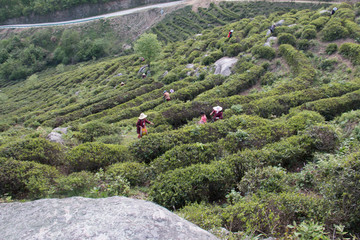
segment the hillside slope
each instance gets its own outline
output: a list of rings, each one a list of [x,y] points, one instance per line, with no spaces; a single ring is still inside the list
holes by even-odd
[[[319,235],[324,239],[336,239],[360,235],[359,209],[360,189],[359,181],[360,103],[360,28],[359,24],[360,4],[352,5],[344,3],[316,10],[307,9],[301,6],[288,11],[277,11],[267,15],[256,15],[257,7],[232,3],[226,3],[193,12],[186,8],[169,17],[150,31],[161,32],[157,37],[164,41],[160,57],[151,63],[151,73],[140,56],[132,54],[69,66],[62,65],[33,75],[25,81],[1,88],[0,96],[2,117],[0,139],[0,194],[4,200],[75,196],[98,197],[121,195],[150,200],[177,212],[181,216],[224,239],[241,239],[256,236],[296,239],[297,235],[309,240]],[[236,62],[229,76],[215,74],[215,62],[224,57],[233,58]],[[135,124],[142,111],[154,125],[148,125],[148,135],[137,140]],[[222,106],[224,119],[212,122],[210,113],[216,105]],[[46,138],[51,131],[63,136],[63,144],[51,142]],[[174,89],[170,101],[163,101],[163,91]],[[209,118],[207,124],[198,124],[201,111]],[[237,19],[241,11],[254,16]],[[278,24],[272,34],[267,31],[273,23]],[[329,12],[335,6],[339,8],[333,16]],[[234,30],[232,38],[226,37],[230,29]],[[229,232],[224,236],[223,227]],[[143,71],[148,74],[142,79]]]

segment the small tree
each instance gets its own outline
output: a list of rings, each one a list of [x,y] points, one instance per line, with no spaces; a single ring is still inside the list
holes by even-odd
[[[160,54],[161,46],[160,42],[157,39],[157,35],[150,33],[148,34],[144,34],[135,42],[134,49],[136,53],[144,58],[148,64],[150,70],[150,62],[156,59],[156,57]]]

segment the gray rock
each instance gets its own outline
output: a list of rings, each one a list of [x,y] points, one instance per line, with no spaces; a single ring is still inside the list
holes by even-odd
[[[216,67],[214,74],[220,74],[224,76],[229,76],[231,73],[231,68],[237,63],[238,59],[236,58],[222,57],[224,58],[222,58],[218,60],[214,63]]]
[[[265,46],[271,47],[271,43],[273,42],[276,42],[277,38],[278,37],[269,37],[264,45]]]
[[[68,127],[64,128],[59,127],[54,129],[53,129],[51,133],[49,135],[48,133],[47,139],[48,139],[52,142],[61,143],[59,144],[64,144],[64,140],[62,136],[63,134],[67,134]]]
[[[187,63],[186,68],[194,68],[194,64],[188,64]]]
[[[128,239],[135,240],[153,239],[159,240],[166,239],[181,240],[186,239],[209,240],[218,239],[208,232],[170,212],[166,209],[148,201],[139,200],[122,197],[114,197],[99,199],[91,199],[79,197],[61,199],[45,199],[21,203],[4,203],[0,204],[0,225],[1,239],[13,240],[18,239],[39,239],[64,240],[85,239],[124,240]]]
[[[282,19],[283,20],[279,20],[279,21],[275,23],[276,27],[278,26],[282,26],[283,25],[285,21]]]
[[[48,134],[47,139],[52,142],[61,143],[59,144],[64,144],[64,141],[62,137],[62,134],[61,134],[57,132],[52,132]]]

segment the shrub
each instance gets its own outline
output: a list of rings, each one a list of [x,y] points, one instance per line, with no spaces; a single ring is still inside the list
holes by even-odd
[[[175,82],[179,79],[178,78],[177,74],[173,73],[174,72],[169,72],[163,79],[162,81],[166,84],[171,84],[169,83]]]
[[[271,235],[275,232],[280,235],[285,233],[284,227],[294,222],[300,222],[305,219],[313,219],[320,222],[324,222],[329,208],[325,200],[313,195],[296,193],[262,193],[258,195],[252,195],[241,199],[236,203],[225,208],[222,215],[224,219],[226,226],[229,226],[228,230],[235,232],[240,231],[257,234],[261,233]]]
[[[261,78],[261,84],[264,85],[271,85],[275,82],[276,78],[277,77],[273,74],[275,73],[270,72],[266,72]]]
[[[240,43],[237,43],[229,45],[225,47],[224,48],[224,53],[229,56],[232,57],[237,56],[240,52],[244,50],[244,48]]]
[[[186,167],[193,164],[202,163],[209,163],[214,160],[221,157],[222,153],[222,149],[216,144],[209,144],[195,143],[193,144],[184,144],[177,146],[166,152],[161,156],[157,158],[151,163],[151,167],[155,172],[157,174],[178,168]]]
[[[86,142],[90,142],[94,141],[95,138],[104,135],[108,135],[112,133],[116,132],[116,130],[108,124],[98,121],[91,121],[80,126],[79,129],[81,135],[79,135],[82,141]]]
[[[194,203],[186,206],[182,208],[178,211],[175,213],[181,217],[193,223],[206,230],[210,230],[215,228],[216,227],[220,227],[222,226],[222,222],[223,220],[221,215],[222,211],[222,207],[215,205],[211,205],[207,203],[202,202],[200,203]]]
[[[325,125],[316,125],[318,126],[313,126],[308,129],[307,131],[309,136],[311,136],[315,141],[315,146],[317,150],[321,151],[330,152],[334,150],[335,150],[339,143],[339,138],[336,133],[334,127],[329,126]]]
[[[215,61],[214,57],[210,56],[207,56],[202,59],[202,64],[205,65],[209,65],[215,62]]]
[[[342,26],[340,22],[334,21],[330,22],[329,22],[322,31],[323,33],[323,37],[321,38],[325,41],[332,41],[343,38],[346,38],[349,34],[348,30]]]
[[[331,43],[327,45],[325,52],[329,55],[333,54],[334,53],[338,50],[338,47],[336,43]]]
[[[305,109],[319,112],[320,114],[324,116],[326,120],[330,120],[334,118],[335,116],[340,115],[340,114],[351,110],[358,109],[360,106],[360,90],[356,90],[358,91],[351,92],[344,95],[340,97],[334,97],[325,99],[321,99],[316,101],[306,103],[298,107],[300,109]]]
[[[266,46],[260,46],[253,49],[253,54],[255,54],[259,56],[259,58],[263,58],[266,59],[271,60],[276,57],[275,56],[276,54],[274,49],[270,47]]]
[[[24,161],[32,161],[40,163],[45,164],[56,166],[63,165],[64,163],[64,154],[62,149],[59,144],[51,142],[45,139],[41,138],[32,139],[24,140],[17,142],[11,144],[5,147],[0,150],[0,156],[8,158],[13,158],[17,160]]]
[[[312,39],[316,38],[316,30],[312,29],[305,29],[302,33],[301,38],[306,39]]]
[[[297,41],[297,48],[300,50],[308,50],[310,48],[310,44],[309,40],[305,39],[300,39],[298,40]]]
[[[275,192],[281,192],[285,190],[286,185],[286,170],[280,167],[274,167],[270,166],[263,168],[259,169],[259,168],[252,169],[246,172],[244,176],[241,180],[238,186],[239,191],[246,195],[254,193],[258,191]]]
[[[337,59],[326,59],[322,61],[321,60],[320,67],[323,70],[331,71],[334,70],[335,66],[337,63]]]
[[[128,161],[132,160],[132,158],[128,151],[126,147],[117,145],[104,144],[102,143],[93,142],[89,143],[82,144],[70,150],[67,155],[67,159],[69,166],[72,171],[80,171],[84,170],[89,171],[94,171],[100,168],[103,168],[114,163]]]
[[[196,50],[192,52],[191,53],[188,58],[188,63],[192,63],[193,62],[195,58],[199,57],[201,53],[201,51]]]
[[[279,45],[284,44],[288,44],[294,46],[296,45],[296,39],[292,34],[286,33],[281,33],[283,34],[279,34],[278,41],[278,43]]]
[[[360,46],[359,44],[351,43],[345,43],[340,46],[340,50],[339,53],[343,55],[347,58],[351,60],[351,62],[355,65],[359,65],[360,63]]]
[[[14,197],[21,198],[27,197],[34,198],[39,198],[47,196],[53,185],[55,180],[60,174],[54,167],[41,164],[33,162],[24,161],[20,161],[11,159],[0,158],[0,195],[3,195],[7,193]]]
[[[149,195],[152,200],[153,201],[169,209],[177,209],[184,206],[189,202],[211,201],[215,201],[224,197],[227,192],[234,186],[234,174],[230,166],[226,163],[222,161],[217,161],[210,164],[198,164],[183,168],[172,170],[158,176],[152,183],[151,190]]]
[[[96,186],[96,183],[94,178],[94,174],[89,172],[83,171],[79,172],[71,173],[71,174],[67,176],[62,176],[56,179],[55,180],[55,195],[59,194],[60,195],[64,195],[68,197],[73,196],[78,196],[91,189],[95,186]]]
[[[325,26],[329,19],[329,17],[322,16],[324,17],[320,17],[310,22],[310,24],[314,25],[318,31],[322,29]]]
[[[124,163],[119,163],[113,164],[107,167],[106,170],[105,174],[109,174],[115,176],[120,176],[124,178],[129,182],[131,186],[141,185],[145,183],[149,178],[149,170],[146,164],[142,163],[134,162],[122,162]]]

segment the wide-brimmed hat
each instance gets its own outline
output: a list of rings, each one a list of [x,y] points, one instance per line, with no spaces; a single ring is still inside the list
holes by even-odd
[[[140,120],[144,119],[148,116],[143,113],[141,113],[139,117]]]
[[[234,32],[234,30],[230,30],[230,32]]]
[[[223,108],[220,106],[217,106],[213,107],[213,111],[214,110],[218,112],[222,110]]]
[[[163,93],[167,92],[167,90],[164,90]]]

